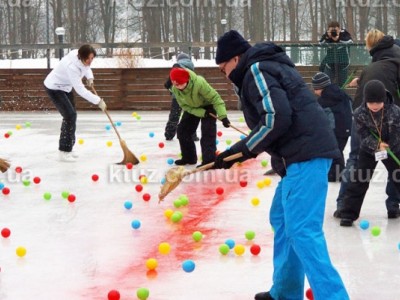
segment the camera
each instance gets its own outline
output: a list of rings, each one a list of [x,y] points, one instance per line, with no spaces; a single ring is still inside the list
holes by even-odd
[[[332,30],[331,32],[331,36],[333,37],[337,37],[338,35],[337,31],[336,30]]]

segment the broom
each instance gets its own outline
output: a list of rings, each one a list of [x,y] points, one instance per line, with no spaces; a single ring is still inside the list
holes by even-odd
[[[229,124],[229,128],[230,127],[241,133],[246,136],[248,136],[248,134],[247,133],[243,131],[231,124]],[[221,120],[215,115],[211,113],[208,114],[210,115],[216,119],[221,121],[222,123],[222,120]]]
[[[109,114],[107,110],[104,111],[108,118],[117,135],[120,142],[120,145],[122,149],[124,156],[123,160],[118,164],[124,164],[131,163],[135,165],[139,164],[139,160],[137,158],[128,148],[125,141],[122,139]],[[92,90],[98,97],[98,95],[94,87],[95,86],[92,86]]]
[[[162,185],[161,190],[159,194],[159,203],[172,191],[178,186],[183,179],[185,177],[192,174],[212,168],[214,166],[214,162],[212,162],[197,168],[190,170],[186,170],[183,166],[175,167],[171,168],[166,174],[165,179],[166,177],[166,182]],[[223,161],[231,161],[239,158],[244,155],[241,153],[237,153],[227,157]]]
[[[400,161],[398,157],[394,154],[390,148],[386,148],[387,153],[391,156],[394,161],[400,166]],[[370,129],[370,133],[378,140],[379,143],[381,141],[379,137],[371,130]]]
[[[3,173],[7,171],[7,170],[10,166],[9,162],[5,160],[0,158],[0,171]]]

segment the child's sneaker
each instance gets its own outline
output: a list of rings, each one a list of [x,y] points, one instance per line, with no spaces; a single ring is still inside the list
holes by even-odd
[[[59,154],[59,160],[63,162],[75,162],[76,160],[71,153],[72,152],[68,152],[60,151]]]

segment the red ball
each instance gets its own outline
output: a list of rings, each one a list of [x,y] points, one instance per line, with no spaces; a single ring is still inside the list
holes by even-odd
[[[162,142],[161,142],[158,144],[159,148],[164,148],[165,144]]]
[[[151,199],[151,195],[147,193],[143,194],[143,200],[145,201],[149,201]]]
[[[2,192],[4,195],[8,195],[10,193],[10,189],[6,187],[5,186],[2,190]]]
[[[313,300],[314,299],[312,290],[310,289],[312,288],[308,288],[306,291],[306,298],[310,300]]]
[[[240,181],[240,186],[242,187],[246,187],[248,183],[246,182],[248,181]]]
[[[22,172],[22,168],[18,166],[18,167],[15,168],[15,172],[17,173],[21,173]]]
[[[93,174],[92,176],[92,180],[96,182],[97,181],[99,180],[99,176],[97,174]]]
[[[250,248],[250,252],[254,255],[258,255],[260,253],[261,249],[259,245],[255,244],[253,244]]]
[[[39,177],[35,177],[34,176],[33,181],[35,184],[39,184],[41,182],[41,178]]]
[[[72,203],[73,202],[76,200],[76,196],[73,194],[69,194],[67,200],[68,198],[68,201]]]
[[[221,131],[218,131],[217,134],[217,136],[221,137],[223,134]]]
[[[120,298],[120,293],[116,290],[111,290],[110,292],[109,290],[108,296],[108,300],[119,300]]]
[[[135,189],[137,192],[141,192],[143,190],[143,186],[139,184],[138,183],[135,187]]]
[[[4,136],[5,138],[9,138],[10,136],[10,134],[9,133],[5,133]]]
[[[224,193],[224,189],[222,187],[218,187],[216,188],[216,192],[218,195],[222,195]]]
[[[1,233],[2,237],[7,238],[9,237],[11,233],[10,229],[6,228],[3,228],[1,231]]]
[[[129,169],[129,170],[133,168],[133,164],[129,162],[127,163],[126,164],[126,168]]]

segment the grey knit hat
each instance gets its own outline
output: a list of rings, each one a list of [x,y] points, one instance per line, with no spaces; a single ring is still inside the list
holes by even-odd
[[[177,61],[184,59],[190,59],[189,55],[183,52],[182,52],[178,54],[177,57]]]
[[[319,90],[323,89],[331,84],[331,81],[329,77],[326,73],[320,72],[316,74],[315,74],[313,78],[312,79],[312,86],[314,90]]]

